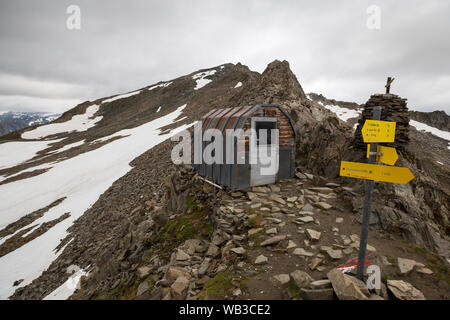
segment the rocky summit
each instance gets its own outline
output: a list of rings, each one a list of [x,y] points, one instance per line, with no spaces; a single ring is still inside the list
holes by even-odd
[[[306,94],[287,61],[276,61],[269,64],[264,72],[258,73],[241,64],[227,64],[197,71],[175,79],[155,83],[134,91],[81,103],[50,123],[14,131],[0,138],[0,146],[9,152],[0,168],[0,192],[2,196],[0,242],[0,270],[11,270],[0,279],[1,299],[136,299],[141,300],[226,299],[383,300],[450,299],[449,149],[447,140],[413,125],[403,97],[374,93],[365,105],[328,99],[317,93]],[[213,109],[275,103],[282,106],[292,119],[296,133],[294,178],[244,190],[230,190],[206,181],[189,165],[176,165],[171,160],[171,152],[176,143],[170,138],[184,130],[192,130],[192,125]],[[398,122],[398,160],[395,166],[408,167],[416,177],[407,185],[375,183],[368,243],[368,261],[379,268],[377,286],[366,285],[373,280],[367,273],[362,281],[355,278],[355,264],[359,247],[364,190],[363,180],[339,177],[340,161],[367,162],[366,153],[361,147],[359,132],[364,120],[370,117],[373,105],[384,105],[382,120]],[[19,142],[23,153],[17,155],[13,149]],[[411,119],[422,119],[416,115],[411,115]]]

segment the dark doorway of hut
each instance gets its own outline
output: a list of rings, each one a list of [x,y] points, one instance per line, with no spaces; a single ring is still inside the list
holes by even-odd
[[[253,150],[254,154],[252,156],[257,159],[257,163],[251,166],[251,185],[262,185],[275,183],[276,179],[276,172],[269,174],[263,169],[271,165],[263,162],[260,156],[265,155],[270,159],[274,155],[272,159],[276,161],[276,166],[278,166],[279,159],[278,158],[278,140],[276,143],[272,143],[272,132],[277,129],[277,117],[252,117],[251,120],[252,129],[256,131],[257,139],[257,148]],[[278,137],[273,137],[275,139]]]

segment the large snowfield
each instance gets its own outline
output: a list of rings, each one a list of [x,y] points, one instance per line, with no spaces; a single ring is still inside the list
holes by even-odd
[[[47,206],[58,199],[66,197],[61,203],[47,211],[43,216],[32,223],[33,230],[43,223],[61,217],[65,212],[70,212],[70,217],[57,224],[42,235],[0,258],[0,299],[7,299],[19,287],[25,286],[40,275],[62,251],[56,252],[55,249],[67,234],[66,230],[71,226],[73,222],[95,203],[102,193],[110,187],[112,183],[131,170],[129,163],[144,152],[192,125],[182,125],[160,136],[161,127],[175,123],[186,105],[177,108],[174,112],[132,129],[128,129],[117,132],[112,136],[125,136],[99,148],[53,164],[49,170],[39,175],[9,183],[0,186],[0,229],[34,211]],[[38,151],[46,148],[48,144],[55,141],[4,142],[0,147],[0,167],[10,167],[29,159]],[[34,139],[58,132],[86,130],[97,122],[98,117],[91,119],[87,115],[93,116],[96,110],[89,107],[85,115],[74,116],[71,120],[64,123],[45,125],[24,133],[23,138]],[[66,288],[60,287],[47,298],[66,298],[72,294]],[[20,279],[24,279],[18,287],[13,287],[13,282]],[[4,242],[10,236],[0,239],[0,243]],[[76,142],[71,147],[81,144]],[[20,232],[29,225],[15,232]]]

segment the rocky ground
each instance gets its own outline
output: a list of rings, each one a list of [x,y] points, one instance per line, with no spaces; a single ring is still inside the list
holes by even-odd
[[[114,229],[122,229],[123,237],[114,241],[114,230],[96,235],[97,239],[83,242],[88,248],[78,251],[81,256],[92,258],[82,266],[89,271],[88,277],[83,277],[81,288],[71,298],[78,299],[338,299],[450,299],[450,275],[447,268],[437,256],[405,240],[402,235],[385,232],[377,224],[370,227],[368,250],[372,259],[381,269],[382,289],[369,292],[364,284],[352,276],[334,272],[338,266],[347,265],[347,260],[355,256],[359,247],[360,214],[353,209],[352,198],[362,197],[362,192],[299,169],[295,178],[267,186],[255,187],[249,192],[227,192],[217,189],[196,177],[195,173],[185,168],[174,172],[165,182],[166,192],[161,208],[150,200],[140,199],[143,205],[135,208],[129,215],[130,223],[117,225]],[[50,293],[35,290],[40,287],[36,281],[37,288],[29,285],[26,290],[16,292],[14,298],[38,298]],[[75,251],[82,246],[77,236],[65,252]],[[55,264],[71,264],[64,253]],[[103,249],[93,244],[103,238]],[[112,227],[107,224],[98,226],[98,230]],[[54,281],[56,277],[49,274],[48,281]],[[96,254],[85,254],[92,249]],[[66,278],[62,274],[60,282]]]

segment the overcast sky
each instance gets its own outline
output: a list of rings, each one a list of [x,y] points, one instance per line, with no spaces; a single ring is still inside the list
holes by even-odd
[[[383,92],[387,75],[396,77],[391,91],[406,98],[410,109],[427,111],[439,109],[450,113],[450,1],[388,1],[305,1],[223,0],[129,1],[94,0],[84,1],[0,0],[0,110],[63,112],[80,102],[129,91],[163,80],[168,80],[197,70],[229,62],[234,63],[240,62],[259,72],[263,71],[268,63],[276,59],[289,61],[292,69],[306,92],[317,92],[334,99],[364,103],[372,93]],[[81,30],[69,30],[66,25],[68,5],[79,5],[81,12]],[[366,22],[374,14],[366,11],[371,4],[381,8],[380,29],[369,29]]]

